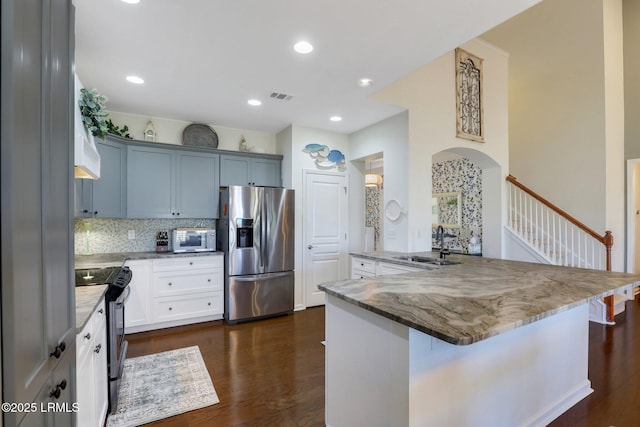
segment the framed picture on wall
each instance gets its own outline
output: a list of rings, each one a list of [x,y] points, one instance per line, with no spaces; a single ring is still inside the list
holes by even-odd
[[[456,107],[457,111],[456,120],[457,130],[455,136],[480,142],[484,142],[484,137],[482,83],[482,74],[483,60],[480,58],[462,49],[458,48],[455,51],[456,75]]]

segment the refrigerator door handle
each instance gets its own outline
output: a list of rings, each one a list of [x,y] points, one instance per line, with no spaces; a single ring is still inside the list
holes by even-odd
[[[261,233],[261,266],[267,263],[268,258],[267,257],[267,230],[268,222],[266,204],[266,198],[263,192],[262,199],[261,208],[262,212]]]

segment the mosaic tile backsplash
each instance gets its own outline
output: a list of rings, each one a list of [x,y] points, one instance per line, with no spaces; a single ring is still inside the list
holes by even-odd
[[[381,208],[383,201],[383,191],[381,187],[377,186],[373,187],[365,187],[366,200],[365,201],[366,212],[365,219],[365,227],[374,227],[374,250],[380,250],[380,241],[381,219]]]
[[[432,164],[432,193],[461,192],[461,228],[445,228],[445,242],[448,248],[467,251],[472,234],[478,238],[480,243],[482,236],[482,170],[466,158]],[[435,226],[432,230],[432,246],[437,247],[438,245],[435,240],[436,229]]]
[[[174,228],[185,227],[195,227],[216,228],[216,220],[210,219],[87,219],[75,219],[74,223],[75,239],[75,254],[88,254],[155,251],[156,245],[156,236],[159,231],[166,231],[171,232]],[[135,239],[128,239],[129,230],[133,230],[135,234]]]

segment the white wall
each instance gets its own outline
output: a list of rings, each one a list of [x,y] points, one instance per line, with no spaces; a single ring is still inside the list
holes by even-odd
[[[352,159],[360,159],[382,152],[384,168],[384,195],[382,210],[390,200],[395,199],[403,206],[407,207],[409,203],[408,149],[409,143],[408,133],[409,127],[409,121],[408,112],[403,112],[359,131],[355,132],[349,136],[350,154]],[[354,183],[351,188],[350,208],[356,221],[352,228],[351,251],[362,251],[363,239],[353,232],[356,228],[363,234],[364,220],[364,173],[358,169],[352,176]],[[397,221],[392,222],[383,215],[382,238],[384,250],[406,252],[408,248],[408,219],[406,215],[402,215]]]
[[[303,277],[303,262],[304,250],[303,243],[304,239],[303,230],[304,219],[303,204],[304,198],[303,191],[303,170],[317,170],[314,159],[307,153],[303,151],[306,145],[313,143],[326,145],[331,149],[340,150],[346,157],[346,169],[345,173],[349,176],[353,175],[355,168],[350,164],[348,135],[292,125],[276,135],[276,153],[283,155],[282,169],[284,186],[296,190],[295,203],[295,296],[294,302],[296,311],[306,307]],[[349,181],[350,189],[353,184]],[[347,257],[345,253],[345,264]]]
[[[135,139],[143,140],[143,132],[148,123],[151,119],[158,136],[155,142],[159,142],[182,145],[182,131],[191,123],[177,120],[162,118],[135,115],[124,113],[109,111],[109,117],[113,123],[121,128],[125,125],[129,127],[131,136]],[[275,134],[272,133],[230,128],[209,124],[215,131],[218,136],[219,144],[218,149],[238,151],[241,137],[244,137],[249,148],[254,147],[264,149],[264,152],[274,154],[276,142]]]
[[[375,94],[374,99],[403,107],[408,110],[409,124],[407,163],[396,167],[406,169],[407,205],[406,229],[402,230],[408,251],[431,250],[431,167],[433,154],[444,150],[457,149],[476,152],[481,157],[489,158],[483,169],[490,163],[499,170],[500,179],[486,189],[495,192],[498,205],[485,221],[494,221],[493,230],[500,230],[506,219],[505,179],[508,174],[509,146],[508,141],[508,54],[480,40],[473,40],[460,47],[483,59],[483,83],[485,142],[480,143],[456,137],[455,52],[451,51]],[[502,253],[502,232],[492,235],[487,235],[483,243],[483,250],[488,256],[500,257]],[[385,152],[385,179],[390,175]],[[473,159],[474,163],[480,165],[477,159]]]

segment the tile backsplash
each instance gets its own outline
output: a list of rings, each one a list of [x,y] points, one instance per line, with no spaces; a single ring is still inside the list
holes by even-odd
[[[159,231],[171,231],[175,228],[184,227],[197,227],[216,228],[216,220],[211,219],[89,219],[74,219],[75,254],[88,254],[155,251],[156,243],[156,236]],[[135,234],[135,239],[129,239],[130,230]]]

